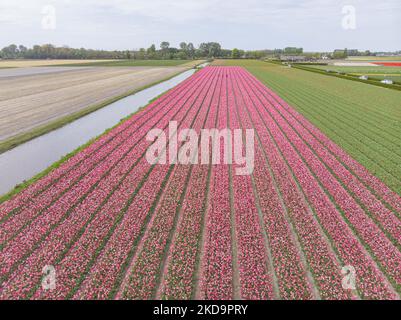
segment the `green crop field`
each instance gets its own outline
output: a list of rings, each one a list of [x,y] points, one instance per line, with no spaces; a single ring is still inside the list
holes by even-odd
[[[401,196],[401,92],[358,82],[331,77],[298,69],[286,67],[266,62],[247,60],[218,60],[214,64],[237,65],[245,67],[258,78],[278,94],[351,155],[355,159],[361,163],[371,172],[381,179]]]
[[[192,62],[195,60],[115,60],[113,61],[103,61],[93,62],[74,64],[75,63],[67,64],[63,64],[63,66],[111,66],[115,67],[119,66],[123,67],[134,66],[177,66],[187,64]]]
[[[312,65],[308,66],[310,67],[323,70],[328,70],[336,72],[340,72],[349,74],[357,76],[365,75],[371,78],[380,79],[390,79],[394,81],[401,81],[401,67],[384,67],[386,66],[369,67],[361,66],[363,67],[353,66],[334,66],[330,65],[326,66],[318,65]]]

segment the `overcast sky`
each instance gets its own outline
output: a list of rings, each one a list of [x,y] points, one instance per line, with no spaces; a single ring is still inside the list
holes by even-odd
[[[238,47],[244,49],[281,48],[287,46],[301,46],[307,51],[330,51],[336,48],[350,48],[378,50],[401,50],[401,0],[351,0],[347,1],[289,0],[138,0],[0,0],[0,47],[13,43],[28,45],[50,43],[57,45],[103,49],[132,49],[147,47],[154,42],[158,46],[161,41],[169,41],[172,46],[177,46],[181,41],[192,42],[196,45],[202,42],[211,41],[220,42],[224,48]],[[349,20],[353,15],[349,8],[343,13],[344,6],[352,6],[355,10],[355,26]]]

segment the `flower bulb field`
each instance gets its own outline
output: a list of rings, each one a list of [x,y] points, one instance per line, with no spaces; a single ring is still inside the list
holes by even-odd
[[[399,299],[401,292],[401,155],[400,98],[397,110],[391,107],[401,94],[390,90],[261,62],[245,63],[241,67],[231,60],[203,68],[132,116],[100,137],[28,187],[0,204],[0,299],[235,299],[256,300],[279,299]],[[147,153],[150,143],[146,138],[152,128],[167,132],[172,121],[177,122],[177,131],[188,128],[199,135],[205,129],[253,131],[253,165],[250,174],[237,174],[237,164],[223,162],[171,163],[149,163]],[[376,111],[367,102],[376,93],[387,92],[382,109]],[[350,92],[344,89],[348,84],[361,92],[360,101],[347,102]],[[226,158],[226,145],[220,144],[217,150],[220,159]],[[165,147],[171,157],[171,140]],[[310,78],[301,83],[302,74]],[[55,276],[48,282],[49,275]]]

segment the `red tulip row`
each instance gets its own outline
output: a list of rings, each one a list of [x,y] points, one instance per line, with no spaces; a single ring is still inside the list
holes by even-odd
[[[352,230],[348,227],[343,218],[329,198],[323,191],[316,179],[309,170],[308,166],[315,168],[322,165],[317,159],[312,156],[307,157],[304,164],[297,151],[306,155],[309,149],[306,145],[298,145],[298,149],[294,149],[290,142],[296,143],[296,136],[290,127],[281,122],[279,118],[271,116],[281,109],[277,105],[273,106],[269,100],[263,98],[258,90],[260,100],[258,104],[258,109],[262,117],[266,120],[266,124],[279,146],[283,154],[295,173],[300,184],[308,199],[314,207],[321,223],[330,236],[344,264],[352,264],[357,271],[358,285],[362,296],[373,298],[394,297],[388,284],[383,275],[361,245]],[[370,232],[376,227],[373,223],[362,226],[369,218],[355,207],[349,206],[352,201],[350,197],[338,183],[333,187],[328,183],[336,180],[330,176],[330,172],[321,170],[315,172],[318,179],[327,183],[322,186],[331,193],[341,205],[348,205],[344,210],[346,216],[356,212],[361,212],[359,223],[354,223],[353,228],[365,232]],[[383,233],[377,237],[373,237],[370,241],[385,243],[390,251],[382,255],[391,259],[383,262],[397,265],[397,254]],[[250,81],[253,88],[256,88],[255,81]],[[399,271],[394,270],[395,275]],[[282,127],[277,126],[280,122]],[[263,88],[262,84],[257,85]],[[341,194],[341,199],[337,194]]]
[[[10,293],[19,296],[24,295],[34,289],[26,283],[34,284],[40,278],[42,265],[51,264],[57,261],[57,256],[65,250],[68,250],[67,244],[73,244],[80,236],[80,230],[84,229],[91,223],[93,218],[98,216],[98,211],[102,210],[102,205],[109,200],[115,190],[128,175],[133,175],[134,189],[150,166],[143,157],[147,144],[143,138],[142,144],[138,147],[132,149],[127,156],[123,157],[121,162],[111,170],[109,175],[100,180],[99,184],[94,189],[72,212],[68,214],[66,219],[53,230],[27,260],[14,273],[10,283],[13,289]],[[11,256],[14,260],[8,261],[8,265],[13,265],[12,262],[21,262],[21,249],[26,243],[18,243],[18,237],[12,241],[17,242],[17,246],[10,246],[10,250],[14,250]],[[66,210],[59,207],[49,213],[49,218],[45,217],[40,219],[47,219],[47,223],[52,217],[57,219],[57,215],[64,214]],[[182,108],[181,104],[175,107],[178,111],[177,120],[180,120],[187,112],[188,108]],[[197,98],[199,94],[191,95],[187,93],[190,97],[186,103],[190,106]],[[38,238],[37,234],[41,232],[32,230],[32,224],[29,229],[29,236]],[[114,200],[124,204],[124,198],[120,198],[120,190],[119,189]],[[112,164],[104,162],[101,172],[107,172],[107,168]],[[136,162],[142,157],[142,161],[139,166],[135,166]],[[63,196],[64,204],[69,205],[69,200],[65,201]],[[165,121],[165,127],[170,119],[168,117]],[[120,158],[120,154],[115,154],[116,159]],[[2,294],[9,295],[6,289]],[[87,182],[92,186],[94,181]],[[197,91],[203,88],[198,86]],[[36,244],[34,240],[30,243]]]
[[[51,186],[54,190],[54,184],[62,178],[69,178],[68,174],[73,170],[82,170],[81,167],[88,171],[89,166],[94,160],[102,158],[97,153],[99,152],[106,153],[111,151],[119,143],[114,141],[115,137],[121,140],[120,135],[125,134],[129,130],[128,136],[131,136],[136,130],[140,126],[151,120],[160,112],[161,108],[166,109],[167,103],[183,95],[187,89],[191,87],[203,77],[205,77],[205,74],[199,73],[177,85],[174,90],[171,90],[160,98],[154,101],[144,110],[110,131],[107,135],[103,135],[83,151],[76,154],[50,173],[25,189],[8,201],[0,204],[0,220],[4,219],[8,214],[21,210],[21,206],[28,205],[33,201],[34,197],[41,193]],[[66,185],[60,182],[62,187]],[[108,145],[113,143],[113,146]],[[88,163],[83,161],[90,161]]]

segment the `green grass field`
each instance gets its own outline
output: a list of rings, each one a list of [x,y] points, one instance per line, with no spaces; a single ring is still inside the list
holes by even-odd
[[[61,66],[109,66],[116,67],[121,66],[119,67],[140,66],[177,66],[185,64],[190,63],[195,60],[116,60],[114,61],[107,61],[93,62],[74,64],[75,63],[68,64],[64,64]]]
[[[401,92],[358,82],[341,79],[293,68],[286,67],[266,62],[247,60],[219,60],[214,64],[237,65],[245,67],[264,83],[278,94],[328,136],[368,169],[372,173],[381,179],[395,191],[401,195]]]
[[[315,65],[311,65],[308,67],[324,70],[328,70],[336,72],[340,72],[358,76],[362,75],[366,75],[371,78],[378,79],[392,79],[393,81],[397,81],[401,82],[401,67],[386,67],[382,66],[372,67],[340,66],[333,66],[329,65],[327,66]]]

